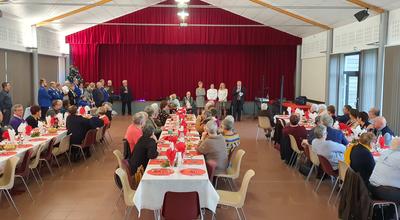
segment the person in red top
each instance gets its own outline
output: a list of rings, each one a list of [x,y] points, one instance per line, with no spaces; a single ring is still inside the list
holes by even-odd
[[[300,116],[297,114],[292,114],[290,117],[290,124],[283,128],[283,136],[287,138],[287,142],[284,146],[280,146],[284,149],[281,149],[281,153],[282,159],[286,159],[287,162],[290,158],[293,151],[290,146],[290,140],[288,136],[288,135],[292,135],[296,140],[297,145],[300,150],[304,150],[303,149],[301,145],[302,140],[307,138],[307,132],[304,126],[299,126]]]
[[[104,126],[108,126],[110,124],[110,120],[106,114],[107,113],[107,109],[103,106],[101,107],[99,107],[98,110],[98,114],[99,118],[103,120],[104,124]]]
[[[142,128],[146,123],[148,115],[144,112],[139,112],[135,114],[134,115],[132,121],[133,123],[128,127],[124,138],[127,140],[130,146],[131,153],[133,150],[137,142],[142,135]]]

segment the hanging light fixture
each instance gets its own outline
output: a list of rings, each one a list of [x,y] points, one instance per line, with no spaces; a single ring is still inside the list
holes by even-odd
[[[190,0],[175,0],[175,2],[180,3],[186,3],[186,4],[190,2]]]
[[[182,19],[180,20],[184,21],[189,15],[189,13],[184,10],[181,11],[176,14]]]

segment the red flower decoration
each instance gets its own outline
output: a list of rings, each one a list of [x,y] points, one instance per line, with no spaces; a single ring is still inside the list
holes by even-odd
[[[3,132],[2,137],[4,139],[8,139],[6,140],[10,141],[10,138],[9,131],[7,130]]]
[[[170,147],[166,152],[166,155],[170,163],[170,166],[174,166],[174,164],[177,150],[176,152],[176,150],[172,150]]]
[[[57,118],[55,117],[51,117],[50,122],[50,126],[55,126],[57,122]]]
[[[25,130],[25,134],[29,136],[30,136],[33,129],[32,128],[30,125],[27,125]]]
[[[85,115],[86,113],[86,111],[84,107],[80,107],[79,112],[80,115]]]

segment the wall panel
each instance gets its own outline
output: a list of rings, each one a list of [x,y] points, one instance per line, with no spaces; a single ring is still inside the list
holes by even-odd
[[[319,57],[304,59],[302,61],[301,88],[301,95],[305,96],[309,99],[322,102],[325,102],[326,94],[325,86],[326,78],[326,56],[321,56],[323,57]]]
[[[39,73],[39,77],[40,79],[43,78],[47,80],[48,82],[53,81],[58,81],[58,73],[59,69],[58,62],[58,57],[55,56],[39,55],[38,59]]]

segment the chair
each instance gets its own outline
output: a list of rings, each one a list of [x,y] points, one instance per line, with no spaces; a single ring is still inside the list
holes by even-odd
[[[304,152],[300,150],[297,144],[296,140],[293,135],[288,134],[290,141],[290,145],[293,151],[292,155],[289,161],[289,166],[293,165],[292,164],[292,162],[294,167],[296,168],[299,163],[299,159],[300,159]]]
[[[339,179],[342,183],[339,188],[339,191],[335,199],[335,203],[336,203],[338,199],[343,188],[343,184],[345,180],[346,173],[350,166],[343,161],[339,161],[338,167],[339,173],[339,177],[335,183],[335,187],[337,183],[338,180],[339,182]]]
[[[125,139],[123,139],[123,150],[124,148],[123,153],[124,157],[122,158],[126,159],[130,159],[132,155],[132,151],[131,153],[129,142]]]
[[[13,188],[14,184],[15,176],[15,172],[16,166],[19,160],[19,157],[13,157],[7,160],[6,165],[5,165],[3,174],[0,178],[0,197],[4,191],[5,196],[10,204],[13,206],[19,216],[21,214],[20,213],[9,191],[9,190]]]
[[[212,184],[213,184],[214,177],[215,173],[216,165],[217,167],[217,162],[214,160],[210,160],[206,161],[206,166],[209,179]]]
[[[257,131],[256,140],[258,140],[259,132],[260,129],[267,130],[272,130],[272,128],[271,123],[269,118],[265,116],[258,116],[258,124]],[[271,137],[267,138],[270,140],[271,140]]]
[[[231,166],[227,168],[226,173],[215,174],[216,179],[215,182],[215,187],[217,190],[217,185],[219,177],[220,178],[226,178],[230,180],[228,181],[231,189],[233,190],[233,188],[231,182],[233,180],[238,178],[240,173],[241,163],[243,157],[245,153],[245,151],[241,149],[239,149],[233,158]]]
[[[33,151],[30,150],[26,151],[22,161],[20,165],[16,168],[15,173],[15,178],[20,178],[26,189],[29,195],[33,202],[33,198],[31,193],[26,183],[25,178],[28,178],[30,173],[29,165],[32,153],[32,152]]]
[[[203,218],[200,208],[199,196],[197,192],[165,192],[162,208],[162,217],[166,220],[183,220],[196,219],[200,216],[202,220]]]
[[[241,214],[239,213],[239,209],[241,210],[243,217],[243,219],[246,219],[243,209],[243,207],[245,200],[248,188],[249,183],[252,178],[255,174],[255,170],[249,169],[245,174],[243,178],[242,184],[239,191],[238,192],[234,192],[218,190],[217,191],[220,197],[219,204],[235,208],[239,218],[241,220],[242,218]],[[213,216],[214,218],[214,213]]]
[[[52,153],[55,160],[59,168],[60,166],[60,164],[57,158],[57,156],[64,154],[67,158],[69,165],[71,168],[71,163],[70,158],[68,152],[70,148],[70,142],[71,134],[68,135],[64,137],[63,137],[58,147],[53,148]]]
[[[37,168],[39,164],[40,156],[46,145],[45,144],[41,144],[38,148],[36,152],[35,158],[30,161],[29,168],[32,172],[32,176],[33,175],[35,180],[39,186],[40,188],[40,184],[38,180],[39,179],[42,184],[43,182],[41,176]],[[36,176],[37,173],[38,177],[38,179]],[[35,173],[36,170],[36,174]]]
[[[95,143],[97,145],[103,144],[104,146],[103,140],[104,142],[103,134],[104,126],[103,126],[99,128],[96,128],[96,132]],[[102,149],[103,153],[104,155],[105,153],[104,148]]]
[[[74,144],[70,146],[73,147],[78,147],[80,150],[82,154],[85,161],[86,161],[86,157],[84,152],[83,150],[84,148],[88,148],[92,147],[96,152],[96,150],[94,146],[96,139],[96,134],[97,130],[95,129],[90,129],[86,134],[84,139],[80,145]]]
[[[119,177],[121,181],[123,190],[124,200],[127,207],[127,208],[125,212],[125,219],[128,219],[131,213],[132,209],[134,205],[133,198],[135,194],[135,190],[134,190],[130,187],[127,173],[121,168],[118,168],[115,172]]]
[[[323,174],[315,191],[318,192],[318,190],[325,176],[325,175],[329,175],[329,176],[337,178],[338,176],[338,171],[333,169],[330,163],[324,156],[318,155],[318,158],[320,162],[320,166],[324,173]],[[331,192],[330,197],[328,201],[328,203],[334,191],[334,187]]]
[[[49,142],[47,146],[47,148],[45,152],[40,155],[39,163],[40,161],[40,163],[44,162],[48,168],[52,176],[54,176],[51,166],[51,161],[52,163],[53,156],[52,151],[53,153],[53,147],[56,140],[56,138],[52,138]],[[42,164],[38,164],[40,165]]]
[[[309,181],[309,177],[310,178],[313,171],[317,166],[318,168],[320,164],[318,156],[312,149],[312,146],[311,149],[309,147],[308,150],[310,157],[310,161],[312,162],[312,166],[307,177],[306,181]]]
[[[115,156],[117,160],[119,168],[122,168],[122,160],[124,159],[122,154],[121,151],[117,150],[114,150],[113,153]]]
[[[105,139],[107,134],[109,138],[110,139],[109,142],[110,143],[114,142],[113,141],[111,134],[109,130],[111,127],[111,120],[110,122],[106,127],[105,125],[105,130],[104,137]]]

